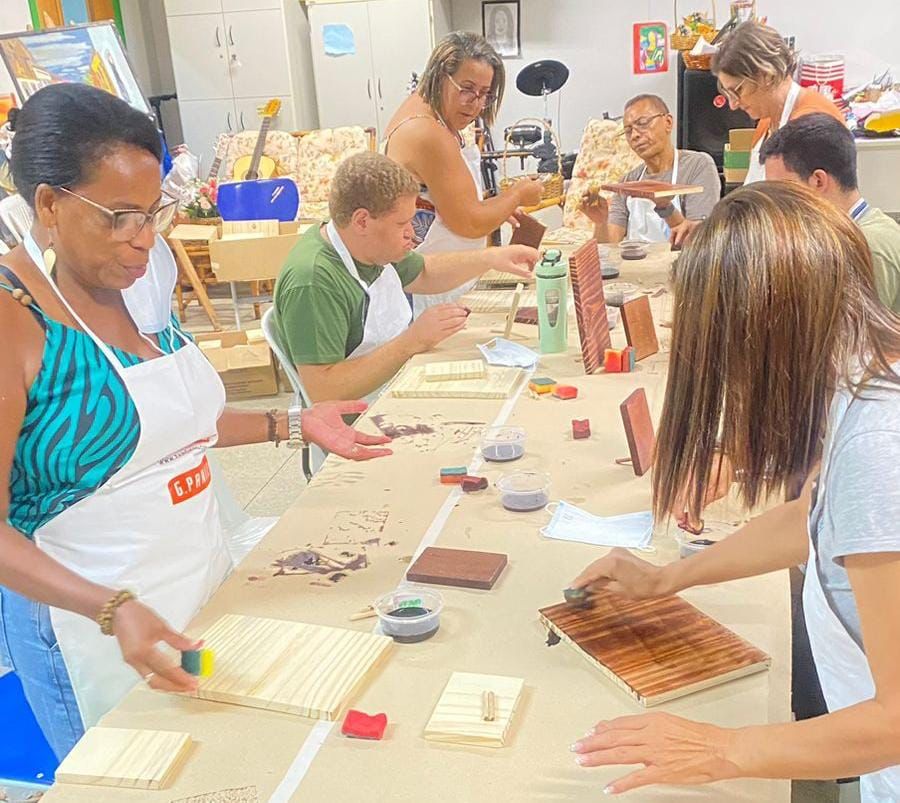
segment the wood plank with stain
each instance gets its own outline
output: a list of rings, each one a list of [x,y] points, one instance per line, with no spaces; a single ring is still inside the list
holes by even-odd
[[[546,227],[535,218],[527,213],[521,212],[517,212],[515,216],[519,223],[519,227],[514,229],[510,241],[510,245],[520,244],[539,249],[544,235],[546,231]]]
[[[435,547],[427,547],[407,571],[407,579],[412,582],[489,590],[494,586],[507,564],[507,555],[500,553],[496,553]]]
[[[573,295],[585,373],[592,374],[598,371],[603,364],[604,352],[611,344],[598,246],[596,240],[590,240],[571,255],[569,259],[570,280]]]
[[[540,609],[539,614],[542,622],[617,685],[645,707],[653,706],[748,675],[767,670],[772,662],[769,656],[678,596],[654,600],[630,600],[602,590],[590,594],[590,608],[582,609],[563,603]]]
[[[637,181],[613,183],[601,185],[601,189],[607,191],[638,198],[654,199],[672,196],[679,196],[702,193],[705,188],[701,185],[677,184],[655,180],[646,179]]]
[[[633,347],[635,351],[635,360],[639,361],[660,351],[648,295],[642,295],[637,298],[624,303],[621,308],[621,314],[628,345]]]
[[[188,733],[100,727],[93,727],[88,729],[60,765],[55,774],[56,782],[150,790],[164,789],[169,785],[190,751],[192,741]]]
[[[631,462],[635,475],[642,476],[650,469],[652,465],[655,442],[655,435],[646,394],[644,388],[638,388],[620,404],[620,411],[629,448]]]

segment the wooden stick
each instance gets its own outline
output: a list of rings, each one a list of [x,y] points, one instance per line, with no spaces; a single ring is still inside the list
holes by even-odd
[[[504,338],[509,338],[521,300],[521,296],[524,289],[524,284],[520,283],[516,285],[513,295],[512,301],[506,322],[504,333]]]
[[[484,691],[482,701],[482,716],[484,721],[491,722],[495,721],[496,717],[496,694],[492,691]]]
[[[215,311],[209,299],[202,281],[189,257],[183,244],[180,240],[172,238],[168,241],[174,252],[178,263],[182,270],[186,275],[194,290],[195,294],[203,309],[206,313],[214,330],[218,332],[222,330]]]
[[[370,605],[354,614],[349,617],[349,621],[358,621],[371,618],[377,615],[377,613],[374,608]]]

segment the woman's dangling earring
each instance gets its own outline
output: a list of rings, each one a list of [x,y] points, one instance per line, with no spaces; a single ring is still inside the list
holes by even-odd
[[[51,243],[42,253],[45,270],[48,276],[52,275],[57,259],[57,255]]]

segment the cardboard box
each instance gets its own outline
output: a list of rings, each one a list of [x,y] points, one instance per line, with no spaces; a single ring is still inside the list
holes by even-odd
[[[195,340],[215,369],[225,385],[227,399],[231,401],[276,395],[279,390],[274,358],[261,330],[220,332],[195,335]]]
[[[733,129],[729,131],[729,143],[731,151],[748,151],[752,150],[753,140],[755,133],[755,128]]]
[[[218,280],[228,282],[265,280],[277,278],[288,255],[302,234],[313,224],[291,222],[278,224],[278,234],[270,236],[257,236],[251,231],[229,235],[209,240],[209,250],[212,269]]]
[[[751,151],[734,151],[726,142],[724,150],[723,162],[725,169],[748,169],[750,165]]]
[[[726,184],[743,184],[749,171],[749,168],[738,169],[728,168],[724,168],[724,173]]]

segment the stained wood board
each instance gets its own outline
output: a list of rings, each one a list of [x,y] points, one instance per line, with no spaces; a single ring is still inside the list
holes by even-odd
[[[660,351],[648,295],[642,295],[635,299],[624,303],[621,307],[621,312],[627,343],[635,349],[635,360],[639,361]]]
[[[426,381],[435,382],[457,381],[467,379],[479,379],[485,376],[485,363],[481,360],[468,360],[464,361],[452,361],[429,363],[424,365]]]
[[[314,719],[334,721],[355,692],[364,684],[394,642],[388,637],[359,631],[288,621],[230,614],[222,617],[202,637],[206,646],[215,652],[215,670],[211,676],[201,679],[196,696],[203,699],[291,713]]]
[[[474,399],[508,399],[522,378],[522,371],[518,368],[487,366],[484,377],[477,379],[471,379],[442,382],[431,382],[426,378],[424,365],[411,365],[404,370],[391,386],[391,395],[396,398],[451,398]]]
[[[99,727],[93,727],[88,729],[72,750],[65,758],[55,773],[56,782],[151,790],[167,788],[190,751],[192,740],[188,733]]]
[[[407,571],[407,580],[414,582],[490,590],[493,587],[507,564],[508,559],[506,554],[435,547],[427,547]]]
[[[604,351],[611,345],[598,246],[596,240],[590,240],[571,255],[569,259],[570,278],[573,295],[585,373],[592,374],[599,370],[603,363]]]
[[[634,601],[602,591],[590,593],[591,608],[583,609],[564,603],[540,609],[541,622],[643,706],[650,707],[748,675],[767,670],[771,662],[770,657],[679,597]]]
[[[664,197],[702,193],[705,188],[701,185],[673,184],[666,182],[651,180],[614,183],[601,185],[601,189],[608,191],[639,198],[653,199]]]
[[[546,231],[546,227],[542,224],[534,217],[523,212],[520,212],[515,215],[519,223],[519,227],[514,229],[510,240],[510,244],[522,244],[536,249],[540,248],[542,239]]]
[[[655,443],[655,434],[646,395],[644,388],[638,388],[620,404],[620,410],[628,444],[632,466],[636,476],[642,476],[651,468]]]
[[[505,746],[514,714],[520,698],[524,683],[523,678],[455,672],[451,676],[438,701],[424,732],[425,739],[433,741],[499,748]],[[493,721],[485,721],[483,717],[483,700],[485,691],[492,691],[496,698],[496,715]]]

